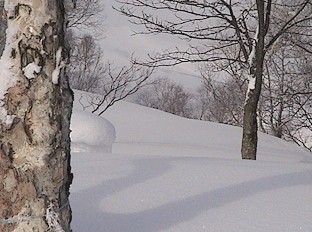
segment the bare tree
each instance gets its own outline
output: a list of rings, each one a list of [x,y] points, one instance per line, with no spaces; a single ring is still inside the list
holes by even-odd
[[[98,87],[100,79],[104,76],[105,69],[103,62],[103,52],[99,45],[96,43],[96,39],[104,33],[103,25],[104,13],[104,7],[99,0],[77,0],[74,7],[68,16],[68,29],[67,38],[70,44],[71,50],[71,57],[70,64],[68,68],[68,73],[71,87],[75,89],[91,92],[95,92]]]
[[[258,127],[257,120],[257,108],[262,86],[264,63],[267,53],[279,39],[281,35],[290,35],[298,33],[296,28],[306,27],[305,23],[311,21],[311,0],[306,0],[281,2],[277,0],[267,0],[233,1],[229,0],[207,1],[153,0],[120,0],[123,5],[119,10],[123,14],[131,19],[133,23],[143,25],[147,30],[140,33],[161,33],[173,35],[189,41],[189,49],[183,50],[176,48],[176,50],[168,50],[159,55],[151,56],[151,60],[143,63],[148,65],[156,62],[160,65],[173,65],[186,62],[219,62],[224,59],[225,64],[238,63],[243,69],[248,70],[247,76],[248,86],[244,107],[242,149],[242,159],[256,159],[257,143],[258,139],[257,134]],[[229,49],[237,52],[224,56],[224,49]],[[280,11],[284,14],[273,14]]]
[[[103,53],[100,47],[96,43],[93,37],[89,35],[83,35],[81,38],[75,37],[72,33],[70,37],[71,53],[71,61],[68,68],[68,74],[70,82],[71,88],[81,90],[88,92],[96,93],[100,88],[100,84],[101,80],[105,77],[107,72],[107,68],[103,63]]]
[[[203,79],[202,84],[198,90],[196,95],[197,105],[197,109],[201,111],[201,115],[200,119],[239,126],[242,126],[243,120],[243,109],[245,98],[245,93],[247,88],[248,74],[240,62],[232,62],[231,56],[237,52],[231,48],[224,48],[220,50],[224,57],[228,57],[228,59],[221,59],[218,61],[205,63],[201,63],[199,66],[201,74]]]
[[[104,63],[103,51],[97,43],[96,40],[103,35],[104,29],[103,30],[104,8],[99,0],[78,0],[74,9],[70,13],[68,17],[69,21],[68,26],[69,30],[68,37],[71,47],[71,61],[68,69],[68,73],[70,84],[72,88],[98,94],[100,95],[90,94],[87,97],[87,103],[81,103],[84,108],[92,108],[92,112],[100,115],[118,101],[122,100],[138,91],[142,87],[146,85],[147,80],[153,72],[153,68],[145,68],[132,63],[128,66],[119,67],[114,67],[113,62]]]
[[[87,96],[87,103],[82,103],[84,108],[92,108],[92,112],[100,115],[118,101],[122,100],[135,93],[144,86],[149,84],[148,79],[152,74],[154,69],[150,67],[142,67],[139,65],[131,63],[129,66],[116,67],[113,63],[104,63],[103,52],[93,36],[85,34],[79,37],[70,31],[69,39],[71,47],[71,61],[68,67],[68,74],[70,82],[72,88],[92,93]],[[94,93],[100,94],[95,96]]]
[[[194,112],[194,118],[199,120],[208,121],[214,121],[210,112],[211,108],[212,108],[211,103],[211,101],[212,97],[210,92],[208,91],[207,90],[204,84],[201,85],[201,86],[197,88],[195,93],[193,94],[194,100],[193,108]]]
[[[285,41],[280,44],[279,49],[272,53],[266,64],[266,77],[263,86],[263,90],[259,106],[259,121],[261,130],[265,132],[284,139],[293,141],[299,145],[303,146],[309,149],[305,144],[308,142],[306,136],[302,135],[301,131],[305,130],[305,134],[308,135],[307,131],[310,130],[309,134],[312,134],[311,126],[311,122],[309,119],[312,115],[310,108],[312,93],[310,90],[312,87],[312,81],[309,67],[311,62],[310,55],[303,52],[300,48],[296,50],[289,48],[292,46],[291,41]]]
[[[241,126],[243,121],[243,106],[245,97],[244,93],[246,88],[245,84],[239,80],[231,79],[227,79],[223,81],[218,81],[209,77],[205,78],[202,85],[198,90],[197,97],[196,96],[197,101],[202,107],[201,119],[211,121],[237,126]]]
[[[79,35],[83,30],[83,34],[87,33],[88,34],[92,33],[93,37],[103,36],[104,27],[103,23],[105,16],[104,11],[104,7],[100,0],[75,0],[75,7],[69,12],[68,17],[68,23],[67,27],[70,29],[74,29],[75,31],[79,31]]]
[[[266,63],[266,77],[263,83],[263,90],[262,92],[258,111],[260,128],[262,131],[273,135],[277,137],[282,138],[284,133],[283,132],[283,128],[288,124],[291,117],[288,110],[294,104],[289,100],[290,94],[290,89],[298,80],[296,72],[295,74],[296,64],[296,58],[290,53],[286,47],[282,48],[280,47],[279,49],[271,53],[270,59]]]
[[[65,35],[65,7],[63,1],[5,0],[5,15],[8,22],[8,28],[6,36],[6,45],[0,61],[1,71],[1,100],[0,121],[0,181],[1,185],[0,198],[0,231],[70,231],[71,212],[68,200],[69,194],[69,189],[72,179],[70,163],[70,149],[69,128],[73,97],[65,73],[65,67],[68,55],[67,47],[64,39]]]
[[[193,111],[191,103],[192,98],[192,94],[186,91],[181,84],[176,83],[167,78],[163,78],[157,80],[154,84],[149,86],[139,93],[135,102],[141,105],[157,109],[173,114],[184,117],[191,118],[193,117]]]
[[[284,133],[283,135],[286,140],[289,140],[294,142],[300,146],[304,147],[310,151],[312,151],[312,115],[311,110],[312,106],[311,101],[312,103],[312,95],[311,91],[305,91],[307,92],[297,93],[292,96],[292,100],[294,103],[294,107],[290,110],[292,110],[292,118],[291,123],[288,123],[285,127]],[[311,80],[309,85],[311,90],[312,85]]]
[[[124,66],[120,68],[116,68],[112,67],[112,65],[108,63],[105,69],[104,76],[101,78],[99,86],[97,88],[96,94],[89,94],[87,97],[87,104],[81,103],[84,108],[91,108],[91,112],[100,115],[104,113],[108,108],[112,106],[117,102],[124,99],[129,96],[135,93],[143,87],[152,83],[147,81],[152,74],[154,69],[150,68],[146,68],[139,65],[133,64],[130,67]]]
[[[311,115],[308,110],[311,96],[311,86],[312,79],[310,78],[311,68],[309,68],[310,61],[310,52],[298,46],[294,46],[294,38],[290,38],[286,36],[282,36],[274,47],[268,54],[265,64],[264,77],[261,96],[257,113],[260,130],[264,132],[289,141],[293,141],[297,144],[310,150],[311,146],[309,140],[312,134],[311,125],[308,119]],[[242,117],[242,106],[244,101],[245,81],[240,73],[241,69],[234,63],[226,65],[226,61],[219,61],[211,64],[201,65],[201,71],[204,78],[204,84],[200,89],[196,96],[198,108],[201,112],[200,119],[236,125],[241,125],[237,119]],[[220,81],[214,74],[216,70],[221,71],[227,75],[227,79]],[[226,50],[224,52],[225,56],[233,52]],[[301,44],[309,44],[307,38]],[[305,36],[302,32],[300,36]],[[304,40],[301,37],[300,41]]]

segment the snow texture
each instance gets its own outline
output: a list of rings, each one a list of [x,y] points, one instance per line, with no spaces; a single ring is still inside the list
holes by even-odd
[[[113,144],[112,153],[93,149],[92,141],[84,144],[86,152],[81,149],[72,155],[72,169],[75,177],[71,190],[70,200],[73,213],[72,231],[105,232],[266,232],[312,232],[312,202],[311,198],[312,186],[312,157],[310,153],[280,139],[259,133],[258,161],[241,160],[240,149],[242,128],[186,119],[126,102],[118,102],[102,115],[114,125],[116,132],[116,140]],[[143,35],[131,37],[132,31],[126,18],[122,18],[111,6],[119,3],[112,1],[102,1],[105,5],[107,30],[102,44],[107,58],[119,64],[126,64],[135,50],[135,55],[144,59],[144,55],[176,46],[176,38]],[[183,82],[188,87],[196,82],[196,78],[189,78],[195,71],[186,64],[165,70],[166,74],[181,80],[182,73],[189,74]],[[85,123],[96,120],[85,115],[84,119],[74,121],[72,126],[78,130]],[[83,92],[75,91],[75,99],[80,99],[83,104],[88,105]],[[74,116],[83,108],[77,100],[74,103]]]
[[[250,90],[254,90],[256,85],[256,78],[251,76],[250,74],[249,76],[248,89],[248,93]]]
[[[253,40],[253,42],[252,51],[250,53],[248,59],[249,66],[252,67],[255,59],[256,59],[256,48],[258,40],[259,29],[258,26]]]
[[[52,80],[53,84],[58,84],[59,77],[61,70],[65,65],[65,63],[66,62],[62,61],[62,47],[60,47],[56,53],[56,58],[55,56],[56,62],[56,66],[52,73]]]
[[[254,64],[255,66],[256,54],[256,48],[258,40],[259,28],[258,26],[254,37],[253,43],[252,50],[249,55],[248,60],[249,65],[250,69],[253,69]],[[248,98],[250,90],[254,90],[256,86],[256,78],[251,74],[249,74],[248,77],[248,81],[247,98]]]
[[[104,152],[112,152],[112,145],[115,140],[116,135],[114,126],[107,120],[101,117],[99,117],[91,113],[84,111],[78,110],[73,111],[71,129],[72,151],[75,152],[88,151],[92,150],[93,151],[98,150]]]
[[[25,67],[23,69],[24,75],[29,79],[33,79],[35,78],[35,74],[36,74],[40,73],[41,69],[41,66],[39,66],[33,62],[31,63],[30,63]]]
[[[75,178],[71,190],[70,200],[73,211],[73,230],[93,232],[103,231],[112,232],[191,232],[211,231],[224,232],[265,232],[269,231],[280,232],[312,232],[312,203],[311,199],[312,183],[312,154],[298,147],[277,138],[259,133],[258,161],[248,161],[240,159],[241,128],[182,118],[156,110],[125,102],[119,102],[102,115],[115,126],[117,136],[112,153],[100,152],[77,152],[72,155],[72,168]],[[75,120],[75,115],[82,106],[76,101],[74,105],[73,126],[77,130],[91,122],[101,127],[101,120],[96,120],[96,116],[85,114],[79,120]],[[85,93],[75,91],[75,100]],[[92,135],[86,146],[93,147]],[[86,134],[100,131],[90,129]],[[104,135],[110,133],[100,129]],[[98,134],[94,139],[102,137]]]

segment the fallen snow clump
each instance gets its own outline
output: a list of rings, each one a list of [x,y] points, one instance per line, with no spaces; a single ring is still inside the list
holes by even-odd
[[[102,117],[100,117],[89,112],[84,111],[80,110],[74,110],[72,115],[71,124],[71,130],[72,152],[80,152],[94,150],[92,151],[109,152],[109,154],[112,150],[112,145],[115,140],[116,136],[115,129],[113,125],[107,120]]]

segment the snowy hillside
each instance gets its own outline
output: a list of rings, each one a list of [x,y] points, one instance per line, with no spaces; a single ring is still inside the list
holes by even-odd
[[[152,232],[156,231],[185,232],[209,231],[216,232],[247,232],[251,231],[262,232],[283,232],[312,232],[312,165],[311,167],[312,155],[296,146],[270,136],[260,134],[258,161],[244,161],[240,159],[240,151],[241,129],[214,123],[196,121],[182,118],[162,112],[125,102],[120,102],[103,115],[111,124],[104,120],[80,111],[81,106],[76,100],[74,114],[73,133],[77,135],[82,130],[87,131],[72,139],[74,145],[82,136],[83,149],[77,149],[72,155],[72,165],[75,178],[71,190],[71,201],[73,212],[73,231],[104,232]],[[116,140],[112,147],[112,153],[105,152],[108,143],[114,139],[114,128],[116,132]],[[103,150],[99,137],[103,132]],[[80,99],[81,92],[76,92],[76,99]],[[91,130],[86,130],[90,124]]]

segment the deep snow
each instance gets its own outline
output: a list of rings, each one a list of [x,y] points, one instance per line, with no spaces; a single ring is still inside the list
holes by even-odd
[[[112,152],[112,145],[115,140],[116,136],[115,128],[110,122],[103,118],[89,112],[80,110],[74,110],[71,121],[71,138],[72,142],[71,147],[72,152],[95,151],[97,150],[103,152]]]
[[[240,159],[240,150],[241,128],[181,118],[173,115],[125,102],[120,102],[108,110],[103,116],[112,123],[116,130],[116,141],[113,145],[113,153],[101,152],[99,143],[94,150],[92,140],[94,134],[104,133],[103,137],[113,133],[102,130],[102,119],[85,113],[81,120],[74,121],[72,128],[74,133],[88,127],[89,123],[99,125],[83,135],[89,137],[90,147],[86,142],[89,152],[80,151],[72,154],[72,166],[75,178],[71,190],[71,203],[73,211],[73,231],[104,232],[158,232],[162,231],[179,232],[183,231],[188,232],[206,231],[219,232],[255,232],[289,232],[312,232],[312,179],[311,154],[294,145],[267,135],[260,134],[258,161],[244,161]],[[74,119],[76,114],[81,114],[81,105],[75,101]],[[76,91],[76,99],[80,99],[81,92]]]

